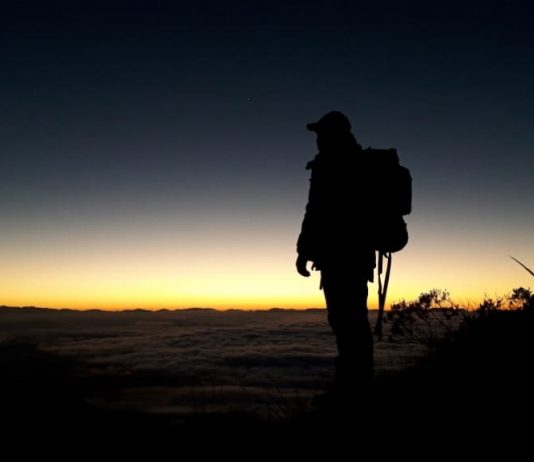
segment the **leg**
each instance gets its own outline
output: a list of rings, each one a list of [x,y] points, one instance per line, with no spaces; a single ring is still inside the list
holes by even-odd
[[[367,384],[373,374],[373,339],[367,313],[367,277],[352,269],[334,267],[322,269],[322,284],[327,306],[329,323],[335,335],[338,349],[338,357],[336,361],[336,381],[346,384]]]

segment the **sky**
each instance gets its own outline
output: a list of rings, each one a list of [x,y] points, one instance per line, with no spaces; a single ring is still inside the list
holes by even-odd
[[[474,304],[484,295],[493,296],[533,283],[531,276],[507,256],[513,255],[532,268],[534,257],[532,198],[534,165],[534,18],[528,1],[397,2],[389,1],[174,1],[2,1],[0,9],[0,304],[103,309],[209,306],[217,308],[324,307],[318,274],[303,279],[294,271],[295,245],[306,204],[309,174],[303,167],[317,153],[314,137],[304,126],[332,110],[342,110],[351,120],[355,136],[363,146],[395,147],[414,180],[413,212],[407,219],[411,241],[394,259],[389,301],[408,299],[432,288],[446,288],[459,303]],[[376,307],[375,284],[370,286],[369,307]]]

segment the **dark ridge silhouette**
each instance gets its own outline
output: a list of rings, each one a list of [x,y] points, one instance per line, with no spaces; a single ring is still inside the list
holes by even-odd
[[[175,311],[179,311],[200,312],[198,311],[207,312],[217,312],[222,310],[217,310],[213,308],[205,307],[193,307],[191,308],[187,308],[180,310],[181,309],[172,310]]]
[[[139,308],[133,309],[110,310],[98,309],[81,309],[59,308],[37,307],[21,307],[1,305],[0,312],[11,313],[15,312],[26,313],[70,313],[74,314],[89,313],[95,313],[126,314],[131,313],[142,314],[188,312],[209,312],[214,313],[237,312],[255,312],[259,313],[264,312],[305,312],[324,311],[324,308],[307,308],[303,309],[287,308],[281,308],[275,307],[267,309],[242,309],[232,308],[223,310],[207,307],[199,307],[172,309],[164,308],[151,310]]]

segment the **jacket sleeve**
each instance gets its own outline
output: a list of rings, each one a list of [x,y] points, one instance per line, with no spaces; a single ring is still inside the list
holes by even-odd
[[[314,224],[316,220],[316,191],[317,187],[313,179],[313,160],[307,164],[306,168],[312,171],[312,176],[310,180],[310,185],[307,204],[304,217],[302,222],[301,231],[297,241],[297,254],[313,262],[317,253],[316,236],[316,229]]]

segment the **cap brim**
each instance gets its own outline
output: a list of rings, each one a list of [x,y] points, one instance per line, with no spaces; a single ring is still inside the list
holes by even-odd
[[[308,123],[306,126],[309,131],[312,131],[317,132],[319,128],[319,124],[316,122],[314,123]]]

